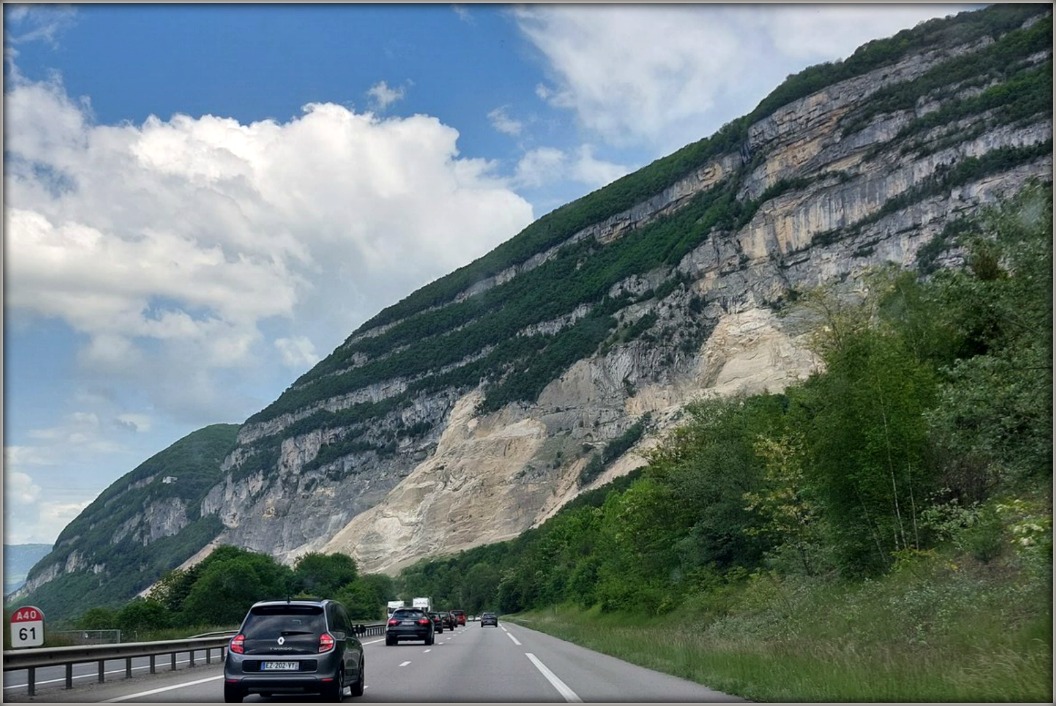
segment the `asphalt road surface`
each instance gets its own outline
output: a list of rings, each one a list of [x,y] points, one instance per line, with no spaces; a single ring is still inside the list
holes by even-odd
[[[630,664],[521,626],[501,623],[498,628],[473,623],[437,635],[433,646],[411,641],[387,648],[382,637],[364,639],[366,666],[366,688],[363,697],[351,697],[346,689],[344,703],[529,703],[562,702],[688,703],[744,701],[698,684]],[[123,667],[107,673],[105,683],[97,683],[97,670],[88,664],[90,676],[75,681],[75,689],[65,690],[63,679],[51,680],[38,670],[36,696],[28,697],[24,674],[5,674],[4,702],[135,703],[222,703],[222,665],[215,657],[209,666],[200,658],[195,666],[169,671],[168,661],[159,661],[158,674],[150,675],[146,669],[135,670],[132,679],[125,678]],[[244,703],[319,703],[316,696],[289,696],[266,698],[250,694]]]

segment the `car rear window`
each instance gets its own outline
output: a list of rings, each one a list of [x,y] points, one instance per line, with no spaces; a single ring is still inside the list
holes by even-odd
[[[246,619],[242,632],[247,639],[269,639],[292,634],[320,634],[325,631],[325,622],[322,606],[259,606],[252,609]]]
[[[425,612],[412,610],[397,610],[392,614],[392,618],[401,619],[401,620],[414,619],[416,620],[425,617]]]

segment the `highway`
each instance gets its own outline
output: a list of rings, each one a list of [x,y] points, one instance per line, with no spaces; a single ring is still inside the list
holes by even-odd
[[[437,635],[433,646],[411,641],[387,648],[382,637],[363,638],[366,660],[366,688],[363,697],[350,697],[346,689],[344,703],[498,702],[502,703],[579,702],[648,702],[687,703],[744,701],[695,683],[639,667],[521,626],[501,623],[498,628],[480,626],[477,622]],[[17,673],[5,674],[4,702],[139,703],[222,703],[222,664],[215,658],[210,666],[197,659],[197,666],[170,671],[167,662],[159,664],[158,673],[152,676],[144,669],[135,671],[132,679],[125,679],[123,664],[98,685],[94,669],[90,678],[76,680],[75,689],[65,690],[63,680],[39,682],[35,696],[30,698]],[[268,698],[252,695],[244,703],[319,703],[317,696]]]

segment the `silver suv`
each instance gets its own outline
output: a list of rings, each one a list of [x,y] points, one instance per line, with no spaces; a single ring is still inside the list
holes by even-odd
[[[234,638],[230,641],[224,667],[224,702],[241,702],[246,695],[252,693],[264,695],[318,693],[327,701],[341,701],[346,687],[351,686],[351,696],[363,695],[365,675],[364,651],[343,605],[333,600],[260,601],[251,607]]]

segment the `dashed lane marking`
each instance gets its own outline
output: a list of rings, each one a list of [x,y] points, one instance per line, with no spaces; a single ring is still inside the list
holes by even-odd
[[[561,694],[567,702],[574,702],[581,703],[582,701],[575,692],[566,685],[537,658],[531,653],[525,653],[526,655],[543,675]]]
[[[187,687],[212,681],[223,680],[223,675],[216,676],[183,683],[167,687],[159,688],[134,694],[127,695],[104,701],[104,703],[113,703],[131,700],[164,692]]]

